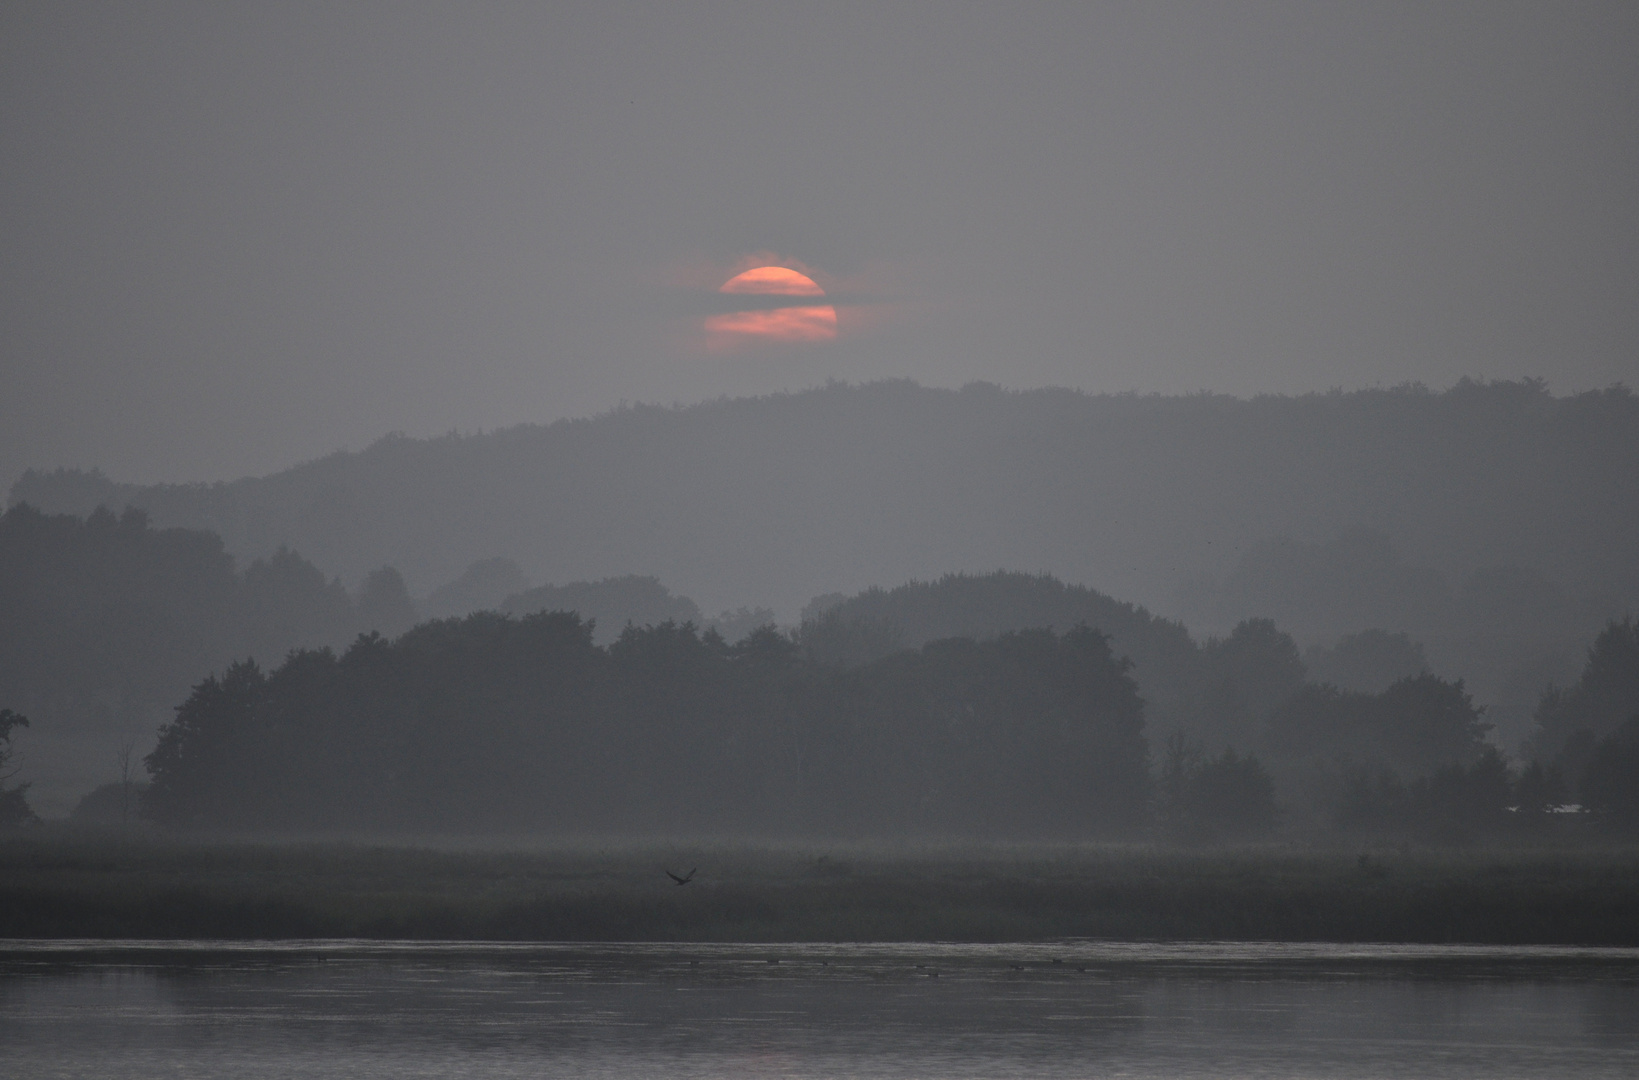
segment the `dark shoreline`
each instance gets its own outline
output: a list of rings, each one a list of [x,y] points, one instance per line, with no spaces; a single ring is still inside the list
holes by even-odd
[[[1298,941],[1639,946],[1639,849],[1306,849],[1282,846],[1190,850],[1136,845],[943,845],[927,847],[714,842],[492,847],[479,850],[339,841],[188,841],[153,836],[16,834],[0,840],[0,938],[253,939],[344,938],[391,940],[774,942],[1015,942],[1083,938],[1117,941]],[[676,888],[661,870],[701,867],[695,883]]]

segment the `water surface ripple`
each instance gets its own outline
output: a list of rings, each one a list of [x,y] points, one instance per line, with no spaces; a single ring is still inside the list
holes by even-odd
[[[1628,1077],[1639,1075],[1639,950],[1296,944],[1177,944],[575,945],[302,941],[272,943],[0,941],[0,1074],[35,1077],[781,1077]]]

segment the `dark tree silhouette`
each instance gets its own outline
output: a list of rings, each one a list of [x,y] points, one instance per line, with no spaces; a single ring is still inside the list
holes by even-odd
[[[1639,829],[1639,713],[1599,742],[1581,778],[1580,795],[1583,802],[1610,825],[1623,830]]]
[[[1519,813],[1527,815],[1539,815],[1547,813],[1569,802],[1570,790],[1561,768],[1556,765],[1545,765],[1539,761],[1532,761],[1522,770],[1514,787],[1513,802]]]
[[[1418,827],[1443,839],[1465,839],[1502,830],[1512,823],[1508,813],[1515,782],[1506,761],[1495,747],[1486,746],[1470,766],[1449,765],[1410,786],[1410,803]]]
[[[1583,731],[1594,741],[1608,735],[1639,710],[1639,625],[1632,618],[1608,623],[1590,648],[1579,680],[1566,690],[1550,686],[1541,699],[1535,715],[1536,730],[1529,745],[1533,755],[1547,762],[1568,757],[1566,772],[1578,776],[1592,742],[1584,737],[1579,747],[1572,744]]]
[[[0,709],[0,827],[11,827],[36,819],[26,800],[27,783],[7,788],[4,783],[16,773],[11,763],[15,752],[12,743],[12,732],[17,728],[30,726],[26,717],[8,708]]]
[[[1218,742],[1239,742],[1244,746],[1255,740],[1268,717],[1302,688],[1306,672],[1293,638],[1278,629],[1271,619],[1258,618],[1241,621],[1227,638],[1209,640],[1201,649],[1207,680],[1201,729]]]
[[[1398,682],[1380,694],[1372,710],[1383,752],[1396,767],[1415,772],[1450,763],[1468,764],[1477,760],[1486,749],[1485,736],[1492,726],[1482,720],[1483,708],[1475,705],[1462,680],[1448,681],[1427,673]]]
[[[1460,680],[1450,682],[1427,673],[1399,681],[1378,695],[1341,691],[1329,686],[1307,685],[1272,715],[1259,744],[1270,757],[1290,761],[1348,758],[1359,763],[1388,767],[1412,776],[1423,775],[1448,765],[1469,765],[1482,754],[1489,725],[1482,721],[1483,710],[1474,704]]]
[[[1241,756],[1229,747],[1217,758],[1205,759],[1179,735],[1175,735],[1166,742],[1161,776],[1162,824],[1173,837],[1192,841],[1249,839],[1267,835],[1274,827],[1278,818],[1274,781],[1255,756]]]

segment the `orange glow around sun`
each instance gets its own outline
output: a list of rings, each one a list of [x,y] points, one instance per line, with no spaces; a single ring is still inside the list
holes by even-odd
[[[794,344],[829,341],[837,337],[837,315],[833,306],[819,305],[761,307],[715,315],[706,319],[705,326],[711,347],[718,352],[758,344]],[[749,269],[733,277],[719,288],[719,293],[779,297],[824,298],[825,292],[808,276],[786,267],[770,265]]]

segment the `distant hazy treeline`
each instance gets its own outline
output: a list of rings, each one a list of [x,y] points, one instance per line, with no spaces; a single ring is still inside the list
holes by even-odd
[[[1153,764],[1137,685],[1103,633],[1085,627],[1005,633],[984,641],[955,637],[849,664],[825,659],[844,627],[812,623],[793,636],[766,627],[734,645],[685,623],[626,629],[609,648],[598,647],[580,617],[563,611],[523,617],[483,614],[425,624],[395,640],[363,636],[344,653],[299,651],[268,674],[246,661],[200,684],[161,733],[143,810],[161,824],[210,829],[303,831],[530,832],[650,836],[699,834],[1068,838],[1132,835],[1153,825],[1184,839],[1266,835],[1289,813],[1301,828],[1459,839],[1546,827],[1578,784],[1612,823],[1638,819],[1630,792],[1639,776],[1639,720],[1617,726],[1584,714],[1578,734],[1555,750],[1543,728],[1544,760],[1518,771],[1483,741],[1487,725],[1460,684],[1419,673],[1374,694],[1299,682],[1246,729],[1254,753],[1206,749],[1181,728],[1164,739]],[[1242,655],[1219,665],[1214,696],[1252,687],[1284,649],[1271,624],[1238,629]],[[1632,680],[1632,624],[1609,628],[1589,669],[1614,658]],[[1588,690],[1588,679],[1553,699],[1562,718]],[[1301,667],[1287,638],[1283,647],[1301,681]]]
[[[440,739],[439,768],[467,767],[473,794],[429,781],[421,799],[453,798],[451,815],[388,814],[404,828],[700,828],[712,800],[739,791],[718,827],[892,833],[904,828],[979,834],[1084,835],[1158,822],[1194,836],[1344,827],[1381,833],[1484,832],[1519,823],[1504,811],[1582,801],[1617,816],[1639,776],[1639,638],[1631,621],[1609,624],[1594,642],[1579,680],[1541,692],[1525,764],[1512,765],[1487,747],[1488,720],[1462,681],[1438,677],[1408,634],[1372,628],[1305,652],[1271,619],[1246,619],[1221,638],[1194,639],[1182,624],[1043,574],[959,575],[813,600],[797,629],[742,636],[733,624],[768,622],[752,611],[699,628],[696,607],[650,578],[629,577],[512,592],[504,603],[519,618],[543,607],[580,609],[573,654],[592,696],[577,704],[557,689],[526,708],[516,696],[532,683],[516,672],[483,682],[536,623],[490,616],[425,624],[396,641],[369,638],[332,654],[367,628],[399,634],[417,613],[395,571],[374,571],[354,594],[288,550],[238,571],[215,535],[149,526],[139,511],[77,518],[16,507],[0,518],[0,706],[27,717],[10,770],[48,817],[120,773],[140,784],[140,760],[160,727],[231,684],[285,685],[300,672],[333,672],[279,706],[284,732],[315,724],[332,735],[260,753],[197,757],[217,739],[244,737],[218,715],[199,729],[171,726],[169,740],[189,739],[188,799],[219,782],[240,793],[270,782],[283,793],[357,771],[348,740],[367,722],[380,740]],[[1005,653],[1029,672],[1033,648],[1064,648],[1083,625],[1097,632],[1103,653],[1077,663],[1118,666],[1137,696],[1139,764],[1122,757],[1118,771],[1136,786],[1112,804],[1091,788],[1037,818],[1004,809],[1046,790],[1041,778],[983,771],[1013,751],[1070,761],[1039,740],[1072,707],[1009,676],[982,690],[966,679]],[[300,812],[233,800],[163,811],[163,789],[152,808],[168,821],[237,828],[241,809],[272,827],[351,827],[382,814],[329,789]],[[643,732],[692,731],[691,754],[663,753],[676,775],[642,764],[657,742]],[[341,676],[374,655],[400,658],[392,676],[362,685]],[[470,682],[451,715],[472,729],[423,719],[425,710]],[[81,808],[117,807],[125,820],[133,790],[126,783]],[[675,686],[633,658],[654,654],[688,676]],[[553,779],[551,798],[508,779],[515,768]],[[973,751],[963,716],[985,718],[989,751]],[[680,777],[709,777],[699,798],[674,797]],[[423,688],[422,654],[455,666]],[[518,797],[517,814],[459,809]],[[650,719],[635,721],[639,688],[654,687]],[[587,777],[601,777],[591,803],[574,794]],[[557,741],[534,745],[548,716]],[[306,759],[303,770],[279,772],[290,755]],[[562,808],[604,806],[589,819]],[[271,672],[238,662],[256,656]]]
[[[353,594],[300,556],[284,549],[239,570],[217,535],[193,529],[152,529],[142,511],[128,507],[120,516],[101,508],[84,518],[45,514],[21,503],[0,516],[0,705],[30,717],[22,768],[25,779],[47,776],[56,787],[78,786],[80,794],[111,775],[118,747],[128,742],[145,748],[154,730],[203,676],[245,656],[281,657],[294,646],[342,645],[366,627],[402,631],[416,620],[401,578],[392,570],[376,572]]]
[[[1631,539],[1639,525],[1639,399],[1623,388],[1556,398],[1540,380],[1281,397],[1089,395],[1067,390],[1012,392],[977,383],[955,392],[894,381],[672,408],[635,407],[592,418],[435,439],[386,438],[358,453],[338,453],[268,476],[215,484],[129,485],[87,471],[30,471],[15,484],[10,499],[83,515],[100,505],[146,508],[157,524],[212,529],[241,557],[267,556],[284,544],[352,582],[385,562],[401,569],[418,595],[453,579],[476,560],[506,554],[539,580],[577,581],[664,567],[667,584],[699,599],[766,604],[790,612],[815,595],[971,568],[1034,566],[1157,606],[1186,580],[1222,577],[1243,550],[1274,537],[1321,542],[1362,526],[1388,539],[1413,567],[1432,567],[1456,581],[1481,567],[1525,567],[1570,589],[1639,595]],[[1337,597],[1297,591],[1281,609],[1231,610],[1232,618],[1271,614],[1291,629],[1298,615],[1335,633],[1388,624],[1326,610]],[[1387,593],[1363,565],[1366,580],[1330,582],[1356,608],[1434,604],[1424,580]],[[1257,574],[1193,598],[1201,608],[1236,607]]]

